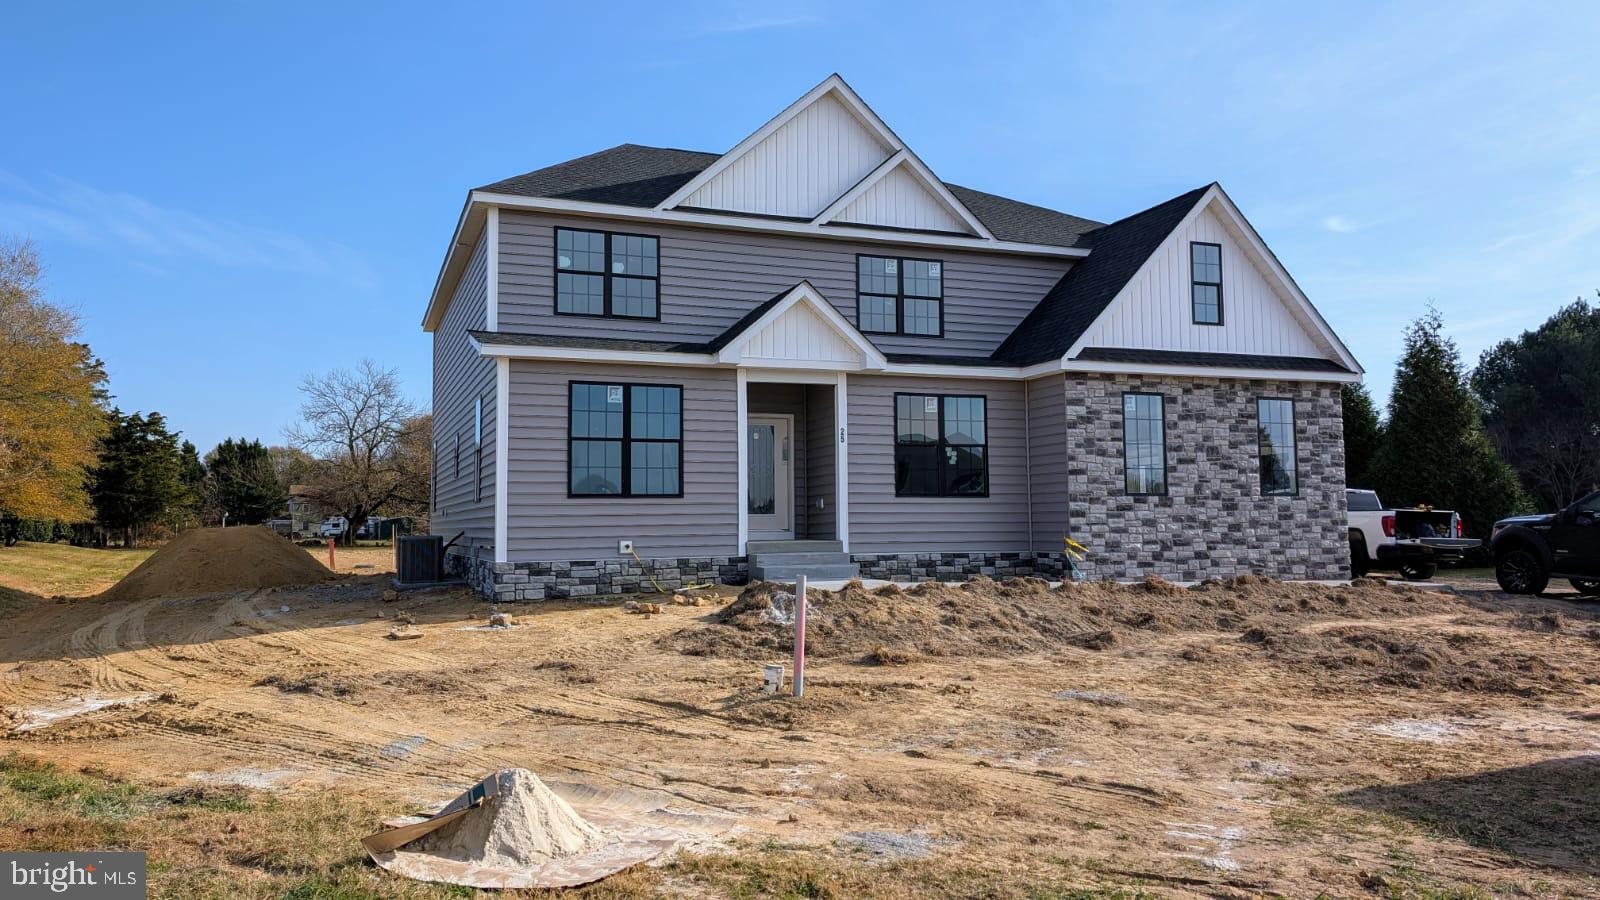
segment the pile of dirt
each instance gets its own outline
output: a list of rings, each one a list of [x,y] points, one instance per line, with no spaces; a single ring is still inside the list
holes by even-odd
[[[605,837],[544,784],[533,772],[518,768],[499,772],[499,793],[455,821],[420,839],[408,848],[450,859],[498,868],[527,869],[596,849],[607,843]]]
[[[871,591],[855,580],[836,592],[809,592],[807,652],[816,657],[860,657],[886,663],[918,657],[992,656],[1054,650],[1065,645],[1097,650],[1109,648],[1142,632],[1210,631],[1241,632],[1250,627],[1348,617],[1396,617],[1467,610],[1466,604],[1453,597],[1363,579],[1349,586],[1321,586],[1246,575],[1203,583],[1187,589],[1155,577],[1134,584],[1070,582],[1055,588],[1035,577],[998,582],[984,577],[958,585],[927,583],[908,588],[892,584]],[[709,623],[661,637],[660,645],[689,655],[764,659],[791,648],[793,630],[787,615],[794,601],[787,591],[769,582],[752,585]]]
[[[100,599],[118,601],[189,597],[273,587],[307,585],[333,578],[333,574],[304,551],[261,525],[244,527],[195,529],[185,532],[157,551],[110,589],[100,595]]]
[[[1254,627],[1240,638],[1274,661],[1303,671],[1309,667],[1360,683],[1419,689],[1468,691],[1532,696],[1571,688],[1577,681],[1572,674],[1537,656],[1504,648],[1495,637],[1480,633],[1393,630],[1364,626],[1340,626],[1314,632]]]

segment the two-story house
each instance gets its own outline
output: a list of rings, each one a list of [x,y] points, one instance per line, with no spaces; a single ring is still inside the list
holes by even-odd
[[[435,532],[455,537],[450,563],[484,593],[504,599],[537,599],[649,590],[648,572],[665,584],[756,576],[959,578],[980,574],[1062,574],[1065,536],[1089,547],[1089,576],[1197,578],[1251,572],[1303,578],[1340,578],[1347,570],[1340,384],[1359,380],[1362,369],[1218,184],[1209,184],[1108,225],[941,181],[838,76],[831,76],[725,154],[624,145],[474,189],[463,208],[423,322],[434,338]]]

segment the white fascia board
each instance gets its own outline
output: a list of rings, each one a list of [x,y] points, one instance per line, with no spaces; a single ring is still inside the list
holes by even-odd
[[[1167,375],[1214,378],[1352,383],[1361,381],[1360,373],[1316,372],[1285,370],[1086,361],[1048,361],[1025,367],[886,363],[882,370],[854,370],[857,374],[923,377],[1022,380],[1066,372]],[[480,343],[476,338],[468,339],[480,356],[517,359],[536,359],[581,362],[646,364],[671,366],[736,368],[753,381],[826,383],[828,379],[815,373],[841,371],[837,369],[819,369],[815,363],[796,364],[791,376],[783,374],[783,364],[766,359],[749,366],[727,363],[710,354],[607,350]]]
[[[453,293],[461,269],[465,267],[466,260],[457,261],[463,249],[470,250],[473,243],[467,231],[468,226],[476,221],[477,209],[470,193],[454,229],[446,256],[442,263],[421,324],[425,332],[433,332],[445,314],[449,299],[446,291]],[[456,271],[452,272],[452,266],[457,266]]]
[[[475,203],[547,213],[714,228],[726,230],[792,235],[885,244],[909,245],[1076,259],[1087,257],[1091,251],[1087,249],[908,231],[898,231],[763,218],[709,212],[654,209],[550,198],[538,198],[474,191],[471,198]]]
[[[811,219],[811,224],[824,224],[831,221],[854,201],[889,174],[909,156],[908,149],[901,149],[891,155]]]
[[[730,166],[747,152],[823,97],[831,93],[876,137],[893,152],[904,147],[897,136],[872,112],[836,72],[825,79],[743,140],[659,204],[657,210],[671,210]]]
[[[493,331],[498,330],[499,266],[499,207],[490,207],[487,211],[487,220],[484,239],[488,241],[486,251],[486,330]]]
[[[802,281],[768,311],[747,327],[717,355],[719,363],[738,363],[742,358],[742,351],[750,339],[796,306],[803,304],[822,318],[843,339],[852,345],[862,357],[862,368],[883,369],[888,363],[881,351],[868,340],[806,281]],[[783,367],[784,363],[780,361],[763,361],[762,365]],[[806,361],[795,366],[805,368],[816,368],[815,362]]]
[[[626,363],[681,366],[709,366],[717,364],[716,356],[709,354],[702,354],[558,347],[543,347],[508,344],[482,344],[475,338],[468,338],[480,356],[519,359],[532,359],[608,363]]]
[[[1067,372],[1144,375],[1165,375],[1236,380],[1259,380],[1346,383],[1355,383],[1361,380],[1360,373],[1199,366],[1067,360],[1063,368]]]

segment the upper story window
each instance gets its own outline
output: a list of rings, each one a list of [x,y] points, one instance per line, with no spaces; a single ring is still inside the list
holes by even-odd
[[[986,398],[982,396],[947,396],[896,393],[895,398],[895,496],[953,496],[988,497]]]
[[[942,263],[938,261],[860,255],[858,259],[858,295],[857,326],[862,332],[940,337],[943,330],[942,294]]]
[[[1293,495],[1298,493],[1294,402],[1289,399],[1259,398],[1258,403],[1258,428],[1260,483],[1262,496]]]
[[[1129,495],[1163,495],[1167,493],[1166,450],[1163,395],[1131,392],[1123,394],[1125,489]]]
[[[557,228],[555,245],[557,276],[555,311],[559,314],[628,318],[659,319],[658,296],[658,238],[647,236]]]
[[[569,496],[682,496],[682,391],[681,386],[609,383],[571,382],[569,400]]]
[[[1191,242],[1191,285],[1193,320],[1194,324],[1223,325],[1221,259],[1221,245],[1213,243]]]

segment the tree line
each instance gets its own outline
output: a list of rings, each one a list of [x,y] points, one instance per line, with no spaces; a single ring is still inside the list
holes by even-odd
[[[350,524],[345,540],[372,514],[408,515],[426,520],[431,474],[431,418],[404,398],[396,374],[365,361],[355,373],[338,371],[302,382],[302,422],[288,432],[286,445],[268,446],[258,439],[227,438],[203,456],[158,411],[126,413],[113,403],[104,366],[81,339],[77,317],[45,299],[38,256],[26,241],[0,240],[0,547],[24,540],[118,541],[127,547],[199,525],[258,524],[285,514],[291,487],[328,514],[343,515]]]
[[[1600,487],[1600,307],[1579,298],[1538,327],[1486,350],[1470,371],[1463,365],[1457,345],[1446,335],[1443,317],[1433,308],[1408,327],[1385,417],[1381,422],[1376,405],[1362,384],[1348,385],[1342,390],[1347,484],[1376,490],[1389,507],[1428,505],[1460,511],[1470,536],[1487,538],[1494,521],[1523,511],[1556,511]]]

